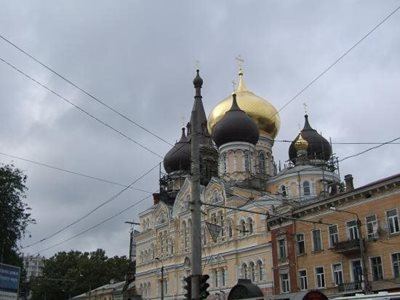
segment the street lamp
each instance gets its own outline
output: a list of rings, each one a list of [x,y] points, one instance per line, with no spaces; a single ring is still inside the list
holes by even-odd
[[[361,221],[357,213],[337,208],[333,206],[329,208],[331,209],[330,210],[338,212],[342,212],[354,215],[356,218],[357,229],[359,236],[359,240],[361,256],[362,277],[363,279],[361,285],[362,283],[363,292],[365,293],[369,293],[370,291],[370,286],[369,282],[368,275],[367,265],[365,261],[365,250],[362,232],[361,227]]]
[[[159,261],[161,264],[161,300],[164,300],[164,267],[162,261],[161,262],[160,258],[156,257],[155,259]]]

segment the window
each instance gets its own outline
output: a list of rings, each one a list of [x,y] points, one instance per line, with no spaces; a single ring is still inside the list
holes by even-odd
[[[332,265],[333,273],[333,277],[335,286],[337,286],[343,283],[343,274],[342,265],[341,263],[337,263]]]
[[[248,232],[249,234],[253,234],[254,227],[253,224],[253,220],[250,218],[247,219],[248,227]]]
[[[316,280],[316,287],[319,288],[324,288],[325,286],[324,270],[323,267],[317,267],[315,268]]]
[[[400,278],[400,252],[398,253],[393,253],[392,256],[393,272],[394,278]]]
[[[240,223],[240,230],[241,236],[244,236],[245,235],[247,231],[246,229],[246,225],[244,220],[241,220]]]
[[[371,257],[370,259],[371,263],[372,279],[375,281],[384,279],[383,278],[383,273],[381,257],[377,256],[379,257]]]
[[[225,227],[224,216],[222,211],[219,211],[218,214],[219,220],[219,224],[221,227],[221,236],[224,237],[225,235]]]
[[[307,274],[306,270],[300,270],[299,273],[300,289],[302,290],[306,290],[308,289],[308,285]]]
[[[305,196],[309,196],[311,194],[310,187],[310,183],[308,181],[304,181],[303,184],[303,195]]]
[[[213,270],[214,284],[215,287],[218,287],[218,270],[214,269],[216,270]]]
[[[286,187],[283,185],[281,187],[281,193],[283,197],[286,197],[287,195]]]
[[[222,269],[221,272],[221,285],[224,286],[226,285],[226,273],[225,275],[226,270],[224,269]]]
[[[281,292],[284,293],[288,293],[290,290],[289,280],[289,276],[288,273],[282,273],[281,275],[280,273],[281,287]]]
[[[305,247],[304,234],[298,234],[296,235],[297,245],[297,254],[300,255],[305,254]]]
[[[263,268],[262,261],[258,260],[257,263],[257,268],[258,280],[261,281],[263,280]]]
[[[336,225],[331,225],[328,227],[329,235],[329,246],[332,248],[338,241],[338,226]]]
[[[242,273],[242,278],[247,279],[248,279],[248,271],[247,266],[244,262],[244,264],[242,264],[242,271],[241,269]]]
[[[377,220],[376,215],[366,216],[367,237],[369,239],[373,239],[378,237],[377,231],[378,227],[378,223]]]
[[[265,174],[265,156],[264,152],[259,152],[258,159],[258,163],[259,173],[261,174]]]
[[[282,260],[286,260],[287,256],[286,251],[286,240],[284,239],[279,239],[278,242],[278,251],[279,259]]]
[[[387,216],[388,223],[390,235],[391,234],[400,232],[400,231],[399,219],[397,213],[397,209],[393,209],[391,210],[386,212]]]
[[[347,225],[348,239],[351,240],[357,240],[359,239],[359,235],[357,227],[357,221],[355,220],[351,220],[353,221],[349,221],[346,223]]]
[[[244,155],[245,161],[245,171],[248,172],[250,171],[250,156],[249,151],[245,151]]]
[[[317,229],[312,231],[313,243],[313,251],[320,251],[322,250],[321,233],[320,229]]]
[[[255,282],[255,266],[253,262],[250,262],[249,267],[250,278],[252,282]]]

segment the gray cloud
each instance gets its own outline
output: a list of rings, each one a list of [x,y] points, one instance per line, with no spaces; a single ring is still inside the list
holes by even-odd
[[[206,112],[232,92],[232,80],[236,80],[237,68],[234,58],[240,53],[245,60],[245,78],[249,88],[275,105],[278,109],[357,41],[398,5],[398,1],[337,1],[333,2],[309,1],[274,2],[270,1],[207,1],[200,3],[173,1],[84,1],[43,1],[37,2],[23,1],[18,3],[4,2],[0,14],[0,33],[83,88],[173,144],[179,138],[181,126],[188,121],[194,94],[192,83],[196,60],[200,61],[201,74],[204,80],[203,98]],[[111,131],[1,63],[0,68],[0,118],[0,151],[122,183],[128,184],[159,162],[159,158]],[[383,142],[398,136],[399,122],[397,118],[400,70],[399,13],[397,13],[305,92],[280,113],[282,124],[277,140],[293,139],[298,132],[298,124],[303,127],[304,101],[308,104],[311,125],[334,142]],[[32,237],[21,242],[27,244],[47,236],[117,193],[121,188],[48,169],[14,159],[15,164],[27,173],[29,190],[27,200],[39,224],[28,227]],[[110,112],[29,59],[0,39],[0,56],[112,126],[162,155],[169,150],[170,146]],[[43,253],[49,255],[60,250],[92,250],[98,247],[105,248],[109,255],[127,253],[129,228],[122,222],[137,218],[137,213],[150,206],[153,200],[147,200],[124,214],[80,237]],[[357,186],[399,172],[399,145],[388,145],[341,163],[341,174],[353,173]],[[26,250],[33,253],[72,236],[141,199],[145,194],[138,191],[128,191],[119,198],[53,239]],[[334,151],[341,158],[365,150],[369,145],[334,145]],[[157,187],[158,169],[135,185],[152,192]],[[287,160],[288,143],[275,142],[274,157],[283,162]],[[1,162],[9,163],[12,159],[1,156]]]

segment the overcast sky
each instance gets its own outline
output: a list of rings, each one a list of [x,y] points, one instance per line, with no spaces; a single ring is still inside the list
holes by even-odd
[[[182,125],[189,120],[194,92],[192,83],[198,59],[204,84],[202,92],[206,113],[232,92],[232,80],[237,80],[238,67],[235,58],[240,54],[244,60],[245,79],[249,89],[266,99],[279,109],[400,5],[400,1],[235,1],[99,1],[1,1],[0,18],[0,35],[135,122],[171,143],[179,139]],[[27,235],[20,245],[28,245],[45,238],[84,215],[119,192],[123,187],[63,172],[18,159],[13,156],[104,179],[125,185],[129,184],[158,164],[171,146],[112,112],[52,73],[0,38],[0,162],[14,164],[28,175],[27,202],[37,223],[28,227]],[[335,143],[385,142],[399,137],[400,83],[400,12],[399,10],[297,98],[280,112],[281,128],[276,140],[293,140],[304,123],[304,103],[306,103],[311,125],[334,143],[334,152],[340,159],[374,146],[361,144],[344,145]],[[63,250],[91,251],[101,247],[110,255],[128,255],[129,227],[124,221],[137,221],[137,213],[151,206],[153,200],[149,198],[100,226],[56,247],[40,252],[47,257]],[[57,235],[22,251],[33,254],[66,240],[130,206],[157,190],[159,171],[157,167],[133,186],[144,191],[128,190],[80,222]],[[400,168],[400,145],[394,143],[344,161],[340,165],[340,175],[353,174],[356,187],[398,173]],[[95,120],[23,75],[5,62],[12,65],[131,139],[126,138]],[[273,149],[276,161],[285,162],[288,158],[288,143],[277,141]],[[144,145],[158,156],[135,144],[132,140]]]

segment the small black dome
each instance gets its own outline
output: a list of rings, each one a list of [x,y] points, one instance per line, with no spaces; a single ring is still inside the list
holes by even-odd
[[[193,81],[194,87],[197,88],[201,88],[203,83],[203,79],[201,78],[199,74],[199,70],[198,69],[196,70],[197,74]]]
[[[217,147],[230,142],[246,142],[250,143],[254,145],[258,142],[259,137],[259,133],[258,128],[255,122],[242,110],[239,107],[236,100],[236,94],[233,94],[233,99],[231,108],[225,114],[219,122],[215,126],[213,130],[212,137]]]
[[[190,143],[187,138],[185,134],[185,130],[186,129],[182,128],[182,134],[180,139],[173,147],[165,156],[163,162],[165,170],[168,174],[172,172],[181,170],[186,171],[190,171],[191,165],[191,152]]]
[[[330,143],[321,135],[314,129],[310,125],[308,119],[308,115],[305,115],[305,123],[304,127],[301,132],[302,138],[308,142],[307,155],[308,159],[315,159],[327,161],[330,157],[332,153],[332,149]],[[289,148],[289,157],[291,161],[295,163],[297,156],[297,151],[295,147],[295,144],[300,135],[299,134],[291,144]]]

